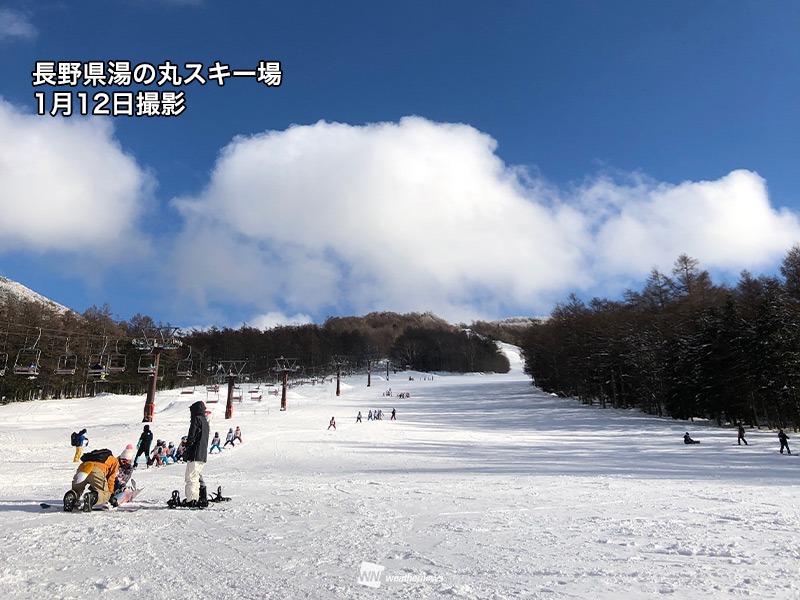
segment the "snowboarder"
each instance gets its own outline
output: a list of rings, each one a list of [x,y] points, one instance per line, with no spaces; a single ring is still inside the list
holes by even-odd
[[[396,420],[396,410],[394,407],[391,412],[391,416],[390,420]]]
[[[215,447],[218,451],[219,454],[221,451],[220,442],[221,444],[221,439],[218,432],[215,432],[214,436],[211,443],[211,447],[209,450],[209,454],[213,453]]]
[[[114,487],[119,466],[119,461],[113,455],[110,450],[104,449],[94,451],[85,455],[72,480],[71,489],[64,495],[64,511],[74,510],[77,505],[78,500],[83,494],[87,485],[90,488],[85,509],[90,509],[97,505],[102,505],[109,502]]]
[[[230,428],[227,434],[226,435],[226,441],[224,445],[223,444],[223,448],[228,446],[226,445],[230,444],[233,447],[235,447],[234,439],[234,435],[233,428]]]
[[[739,446],[743,441],[745,445],[749,445],[745,438],[745,430],[743,425],[741,421],[738,424],[738,437],[737,442]]]
[[[684,443],[687,444],[698,444],[701,442],[692,439],[690,436],[688,432],[686,432],[684,436]]]
[[[144,455],[146,463],[148,462],[150,453],[150,448],[153,439],[153,435],[148,424],[145,424],[141,435],[138,442],[138,450],[133,462],[134,468],[138,467],[138,460],[140,456]]]
[[[72,438],[72,444],[75,448],[75,450],[73,462],[79,462],[83,451],[83,446],[88,444],[88,439],[85,435],[87,431],[86,429],[81,429],[78,433],[73,433]]]
[[[357,423],[361,423],[362,421],[362,415],[360,410],[357,415],[356,420]]]
[[[186,450],[184,458],[187,462],[185,477],[185,493],[184,506],[197,507],[200,496],[200,482],[201,474],[207,458],[207,454],[209,431],[209,423],[205,413],[205,404],[201,401],[197,401],[190,406],[190,425],[187,437]]]
[[[335,419],[336,418],[332,417],[329,423],[328,430],[332,427],[335,431],[336,429]]]
[[[238,425],[235,429],[234,434],[234,441],[238,440],[241,444],[242,442],[241,431],[239,426]]]
[[[789,438],[782,429],[779,429],[778,436],[780,443],[780,452],[782,455],[785,447],[788,454],[791,455],[791,452],[788,443]]]

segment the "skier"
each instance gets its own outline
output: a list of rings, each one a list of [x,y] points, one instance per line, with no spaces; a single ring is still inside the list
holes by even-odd
[[[367,419],[368,421],[372,421],[373,419],[373,415],[372,410],[369,410]]]
[[[214,436],[211,443],[211,447],[209,450],[209,454],[213,453],[215,447],[218,451],[219,454],[221,451],[220,442],[221,444],[221,439],[218,432],[215,432]]]
[[[328,430],[332,427],[335,431],[336,429],[335,419],[336,418],[332,417],[329,423]]]
[[[145,424],[141,435],[138,442],[138,450],[133,462],[134,468],[138,467],[138,460],[140,456],[144,455],[146,463],[149,461],[150,449],[153,439],[153,435],[148,424]]]
[[[119,466],[119,462],[109,450],[104,449],[87,453],[74,476],[71,486],[71,490],[64,495],[64,511],[71,511],[77,506],[78,498],[82,496],[87,486],[90,488],[87,509],[108,503],[114,487]]]
[[[357,423],[361,423],[362,421],[362,415],[360,410],[357,415],[356,420]]]
[[[183,504],[188,507],[197,507],[200,499],[200,484],[201,474],[207,458],[207,454],[209,430],[209,423],[205,413],[205,404],[201,401],[197,401],[190,406],[190,425],[187,437],[186,450],[184,458],[187,462],[185,477],[185,498]]]
[[[737,442],[739,446],[743,441],[745,445],[749,445],[745,438],[745,430],[743,425],[741,421],[738,424],[738,435]]]
[[[785,447],[788,454],[791,455],[791,452],[788,443],[789,438],[782,429],[779,429],[778,436],[780,443],[780,452],[782,455]]]
[[[394,407],[391,412],[391,416],[390,420],[396,420],[396,410]]]
[[[238,440],[241,444],[242,442],[241,431],[239,426],[238,425],[235,429],[234,434],[234,441]]]
[[[80,430],[77,434],[72,436],[72,444],[75,448],[75,452],[73,462],[79,462],[83,451],[83,446],[88,444],[88,439],[85,435],[87,431],[85,428]]]
[[[692,439],[690,436],[688,432],[686,432],[684,436],[684,443],[687,444],[698,444],[701,442]]]
[[[223,448],[228,446],[226,445],[230,444],[233,447],[235,447],[234,439],[234,435],[233,428],[230,428],[227,434],[226,435],[226,441],[224,445],[223,444]]]

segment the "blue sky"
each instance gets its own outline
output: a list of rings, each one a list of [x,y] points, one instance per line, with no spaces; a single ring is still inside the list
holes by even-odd
[[[0,4],[0,240],[0,273],[78,311],[107,302],[121,319],[139,312],[179,325],[268,325],[385,310],[434,312],[453,321],[544,314],[568,294],[611,296],[639,284],[653,266],[668,272],[679,253],[690,253],[720,281],[735,281],[741,269],[774,273],[787,250],[800,240],[800,199],[797,194],[800,128],[800,4],[794,1],[552,2],[231,2],[150,0],[68,3],[8,1]],[[37,63],[50,62],[200,63],[252,70],[262,61],[281,61],[282,85],[271,88],[247,76],[204,85],[108,87],[104,92],[184,91],[185,111],[174,117],[39,115],[35,92],[41,92],[48,113],[55,91],[96,93],[92,87],[32,86]]]

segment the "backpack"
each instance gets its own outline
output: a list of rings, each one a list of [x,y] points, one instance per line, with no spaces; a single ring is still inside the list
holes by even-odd
[[[83,454],[81,458],[81,462],[98,462],[103,463],[112,455],[112,451],[108,449],[97,449]]]
[[[72,432],[71,437],[71,445],[74,446],[81,446],[80,437],[78,433],[76,432]]]

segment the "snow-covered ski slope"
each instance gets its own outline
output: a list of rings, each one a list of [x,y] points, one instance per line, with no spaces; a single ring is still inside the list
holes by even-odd
[[[341,396],[335,397],[335,382],[290,390],[288,412],[278,412],[279,397],[265,394],[261,402],[252,401],[246,387],[231,420],[224,420],[224,399],[213,405],[212,433],[240,425],[245,443],[211,456],[203,474],[211,491],[219,485],[232,500],[200,511],[166,509],[172,489],[183,490],[183,465],[137,470],[134,478],[146,489],[133,504],[141,510],[78,514],[39,508],[40,501],[59,504],[74,471],[69,432],[86,426],[92,447],[110,447],[117,455],[127,443],[135,443],[141,430],[144,397],[105,396],[92,399],[34,402],[0,407],[0,596],[7,598],[284,598],[544,598],[548,599],[645,598],[800,598],[800,519],[797,457],[779,455],[775,432],[748,432],[749,447],[737,447],[735,430],[649,417],[634,411],[605,410],[542,394],[522,373],[517,350],[506,346],[514,367],[508,375],[436,375],[432,382],[419,373],[373,374],[371,388],[361,376],[344,379]],[[158,393],[154,436],[177,442],[188,428],[190,403],[208,398],[200,387],[194,394]],[[384,421],[366,422],[368,409],[383,409]],[[685,430],[703,443],[689,447],[681,442]],[[331,416],[335,416],[338,430],[326,430]],[[387,420],[393,406],[398,410],[397,422]],[[383,568],[380,581],[366,579]],[[365,422],[354,423],[358,409]],[[391,386],[394,397],[381,396]]]

